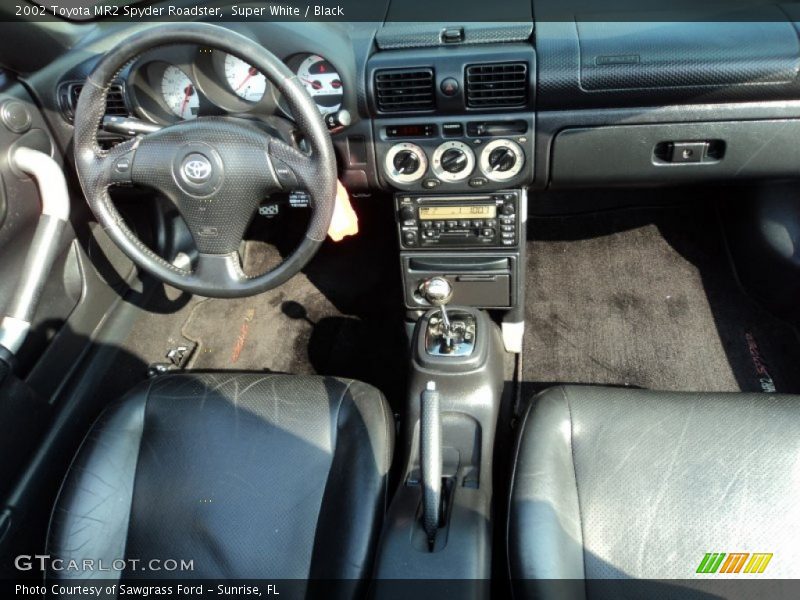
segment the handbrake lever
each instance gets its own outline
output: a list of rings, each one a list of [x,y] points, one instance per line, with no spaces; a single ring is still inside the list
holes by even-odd
[[[430,380],[421,395],[420,430],[420,455],[423,498],[423,526],[428,537],[429,549],[433,550],[441,518],[442,490],[442,451],[441,432],[440,395],[436,388],[436,383]]]

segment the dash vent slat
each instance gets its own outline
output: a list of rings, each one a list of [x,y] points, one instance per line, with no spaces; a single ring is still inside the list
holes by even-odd
[[[63,83],[60,95],[63,115],[71,122],[74,121],[75,110],[77,105],[80,94],[84,84],[79,82]],[[117,116],[129,116],[130,113],[125,96],[124,89],[122,84],[112,84],[109,88],[106,99],[106,115]]]
[[[424,69],[402,70],[391,69],[376,71],[374,79],[374,85],[376,97],[376,105],[381,112],[410,112],[432,110],[435,106],[433,69]]]
[[[466,69],[466,94],[467,106],[471,108],[489,108],[523,106],[527,103],[528,95],[528,68],[527,63],[495,63],[489,64],[470,65]]]

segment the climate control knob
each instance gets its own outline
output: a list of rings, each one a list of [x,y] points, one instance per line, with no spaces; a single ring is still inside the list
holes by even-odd
[[[428,166],[428,161],[425,153],[420,147],[415,144],[405,142],[396,144],[389,149],[384,160],[384,170],[385,174],[392,182],[400,184],[413,184],[422,178],[426,173]]]
[[[420,161],[417,155],[413,152],[409,150],[402,150],[395,155],[393,162],[395,169],[399,174],[407,175],[415,173],[419,169]]]
[[[489,155],[488,159],[489,165],[492,171],[505,172],[513,168],[516,163],[516,156],[508,147],[500,147],[492,151]]]
[[[497,139],[486,144],[481,153],[479,163],[482,173],[489,179],[496,182],[504,182],[510,180],[520,173],[525,163],[525,155],[518,143],[508,139]]]
[[[432,169],[435,175],[442,181],[451,183],[460,181],[466,179],[473,171],[475,164],[475,156],[471,148],[465,143],[458,141],[450,141],[442,144],[436,148],[432,157]]]
[[[441,165],[444,170],[450,173],[459,173],[465,169],[467,162],[467,158],[464,152],[459,149],[452,148],[447,150],[442,154],[441,161]]]

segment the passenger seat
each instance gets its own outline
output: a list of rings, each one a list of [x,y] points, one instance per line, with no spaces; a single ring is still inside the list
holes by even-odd
[[[631,579],[684,580],[657,585],[651,581],[645,596],[684,597],[696,578],[744,577],[753,560],[762,578],[800,578],[800,396],[734,393],[677,393],[618,388],[568,386],[548,389],[534,398],[521,424],[511,490],[507,542],[513,588],[517,598],[586,597],[625,597]]]

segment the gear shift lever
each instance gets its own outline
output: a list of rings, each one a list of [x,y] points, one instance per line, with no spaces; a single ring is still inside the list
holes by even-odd
[[[439,307],[441,312],[443,325],[443,332],[448,341],[451,334],[451,323],[446,311],[446,305],[452,298],[453,291],[450,282],[443,277],[434,277],[425,281],[422,285],[420,291],[423,296],[432,306]]]

